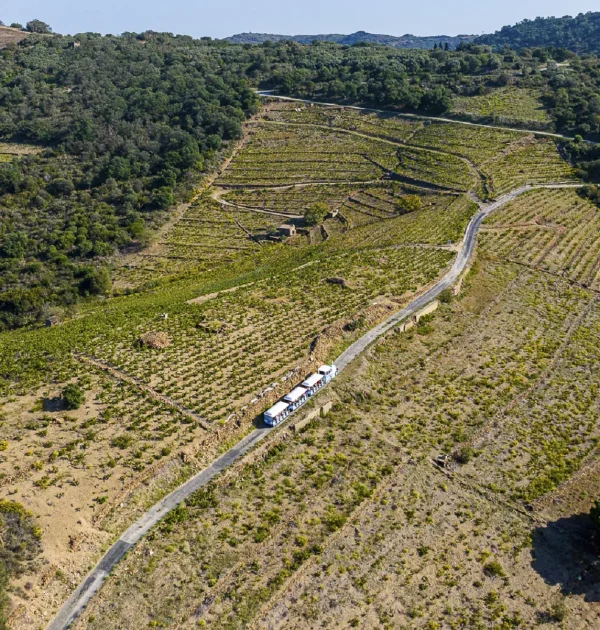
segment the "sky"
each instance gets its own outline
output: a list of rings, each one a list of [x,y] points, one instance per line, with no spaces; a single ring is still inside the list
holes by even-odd
[[[0,20],[7,24],[14,22],[24,23],[33,18],[44,20],[58,33],[96,32],[117,34],[126,31],[140,32],[150,30],[219,38],[242,32],[255,32],[289,34],[351,33],[359,30],[392,35],[447,35],[488,33],[526,18],[572,15],[597,9],[597,0],[505,0],[498,2],[483,0],[428,0],[422,4],[412,0],[147,0],[3,0],[0,6]]]

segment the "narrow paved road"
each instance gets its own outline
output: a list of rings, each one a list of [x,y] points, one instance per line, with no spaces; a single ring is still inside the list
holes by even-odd
[[[208,483],[267,436],[273,428],[265,427],[256,429],[244,438],[234,447],[218,458],[209,466],[156,504],[137,521],[115,542],[96,566],[65,603],[49,626],[47,630],[66,630],[81,613],[90,600],[99,590],[110,572],[136,543],[170,511],[200,488]],[[539,186],[525,186],[508,193],[492,203],[480,205],[480,210],[470,221],[465,232],[460,250],[453,265],[446,275],[434,286],[414,300],[406,307],[368,332],[342,353],[335,363],[341,371],[379,337],[403,320],[412,315],[438,296],[444,290],[452,285],[464,270],[474,250],[479,229],[485,218],[492,212],[524,193],[535,188],[567,188],[580,187],[580,184],[558,184]]]
[[[513,131],[566,140],[573,140],[573,137],[557,133],[535,130],[530,130],[526,129],[472,122],[450,118],[421,115],[392,110],[386,110],[328,102],[324,102],[279,95],[270,90],[255,90],[259,96],[283,100],[310,104],[343,108],[375,113],[392,115],[400,117],[438,122],[452,123],[461,125],[509,131]],[[590,144],[598,144],[590,140],[584,141]]]

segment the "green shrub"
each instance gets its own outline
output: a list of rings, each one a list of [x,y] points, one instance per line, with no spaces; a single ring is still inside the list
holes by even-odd
[[[131,435],[121,435],[115,437],[111,442],[111,446],[118,448],[123,449],[127,448],[131,443],[133,439]]]
[[[463,446],[454,456],[455,461],[461,464],[466,464],[472,459],[475,454],[475,452],[473,448],[469,446]]]
[[[454,295],[452,289],[448,288],[442,291],[439,296],[439,301],[444,304],[451,303],[454,298]]]
[[[329,208],[325,203],[321,202],[317,202],[304,211],[304,218],[306,225],[310,226],[314,226],[319,225],[322,223],[329,212]]]
[[[484,565],[484,571],[488,576],[495,577],[505,577],[506,574],[501,564],[497,560],[493,560]]]
[[[64,404],[67,409],[74,410],[80,408],[83,403],[85,399],[83,390],[76,384],[72,383],[65,387],[62,393],[62,397]]]

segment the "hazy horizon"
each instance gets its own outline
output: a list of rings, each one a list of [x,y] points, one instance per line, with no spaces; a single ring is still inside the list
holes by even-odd
[[[127,31],[141,32],[145,30],[165,31],[197,37],[206,36],[221,38],[244,32],[296,35],[328,34],[332,33],[347,34],[359,31],[399,36],[407,34],[423,36],[491,33],[506,25],[537,17],[572,15],[594,10],[590,3],[577,0],[525,0],[521,2],[510,0],[493,7],[469,0],[451,4],[440,0],[431,0],[427,12],[412,4],[376,0],[367,5],[357,0],[335,0],[326,4],[313,0],[283,6],[271,0],[261,0],[251,5],[240,0],[231,0],[225,17],[222,9],[214,3],[174,0],[167,5],[156,0],[107,0],[100,5],[70,0],[54,0],[51,5],[41,0],[9,0],[0,11],[0,19],[7,25],[14,22],[24,23],[35,18],[48,22],[57,33],[97,32],[118,34]]]

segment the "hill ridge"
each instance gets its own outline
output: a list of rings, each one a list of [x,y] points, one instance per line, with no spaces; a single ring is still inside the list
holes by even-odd
[[[453,36],[447,35],[417,36],[408,33],[400,36],[396,36],[384,34],[375,34],[362,30],[349,34],[339,34],[289,35],[246,32],[233,35],[224,39],[229,42],[238,44],[243,43],[259,44],[268,41],[294,41],[301,44],[310,44],[315,41],[324,41],[347,45],[351,45],[363,42],[370,43],[377,43],[396,48],[416,48],[429,49],[439,42],[448,43],[452,49],[462,42],[470,42],[476,39],[476,35],[461,34]]]

